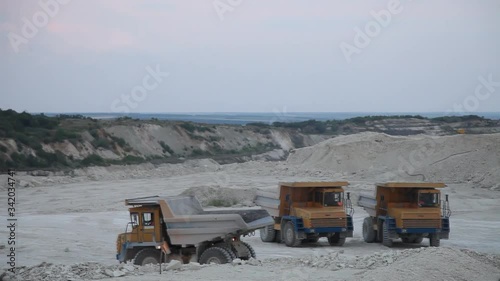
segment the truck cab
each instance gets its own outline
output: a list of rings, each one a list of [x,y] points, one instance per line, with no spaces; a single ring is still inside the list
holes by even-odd
[[[117,259],[121,261],[133,260],[141,250],[149,249],[150,253],[162,245],[163,239],[167,235],[163,235],[162,231],[165,231],[165,226],[161,218],[160,210],[159,206],[151,206],[143,207],[142,206],[129,208],[130,221],[127,224],[125,228],[125,232],[118,235],[117,242]],[[146,263],[156,263],[156,257],[151,258],[147,258],[139,264]]]

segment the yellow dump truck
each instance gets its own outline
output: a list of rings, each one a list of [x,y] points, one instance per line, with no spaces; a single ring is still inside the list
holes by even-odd
[[[358,201],[358,205],[364,208],[370,216],[364,219],[363,226],[363,237],[366,243],[381,242],[386,246],[391,247],[394,239],[400,238],[405,243],[421,243],[425,237],[430,239],[430,246],[438,247],[440,244],[440,239],[449,239],[450,225],[449,218],[451,214],[449,206],[448,195],[445,196],[445,200],[441,200],[441,193],[439,189],[447,186],[442,183],[413,183],[391,182],[376,184],[375,195],[360,195]]]
[[[280,183],[276,192],[258,190],[255,203],[268,211],[275,223],[260,230],[260,237],[263,242],[279,242],[284,241],[287,246],[294,247],[307,242],[316,243],[320,237],[327,237],[331,246],[342,246],[347,237],[352,237],[353,231],[352,215],[353,211],[349,195],[344,196],[344,188],[349,182],[302,182]]]
[[[178,259],[186,263],[193,261],[201,263],[228,263],[237,258],[244,259],[255,258],[255,252],[250,245],[240,240],[241,236],[247,235],[262,227],[273,224],[273,220],[266,210],[258,209],[226,209],[204,210],[195,196],[153,196],[125,200],[125,204],[129,206],[130,220],[126,227],[125,232],[118,235],[117,242],[117,260],[124,262],[133,260],[135,264],[142,265],[150,263],[167,262],[172,259]]]

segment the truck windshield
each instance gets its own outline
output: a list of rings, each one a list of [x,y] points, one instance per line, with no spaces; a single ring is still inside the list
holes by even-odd
[[[325,207],[332,206],[342,206],[342,193],[338,192],[326,192],[324,195],[324,205]]]
[[[420,193],[419,196],[419,201],[418,203],[420,207],[434,207],[439,206],[439,194],[435,193]]]

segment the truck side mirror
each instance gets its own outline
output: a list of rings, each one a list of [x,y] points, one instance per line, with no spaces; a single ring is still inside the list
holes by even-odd
[[[347,192],[347,199],[350,200],[350,192]]]
[[[285,199],[285,201],[289,202],[290,200],[290,194],[286,194]]]
[[[445,195],[446,202],[448,202],[448,194]]]

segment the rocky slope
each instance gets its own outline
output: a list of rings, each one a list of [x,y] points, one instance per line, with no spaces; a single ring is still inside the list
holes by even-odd
[[[335,136],[353,134],[363,132],[375,132],[393,135],[445,135],[461,133],[472,134],[496,133],[500,131],[500,120],[488,120],[478,116],[444,117],[429,119],[417,116],[374,116],[358,117],[345,120],[332,120],[323,122],[311,120],[303,122],[289,123],[276,122],[271,125],[262,123],[251,123],[244,126],[238,125],[214,125],[185,122],[160,121],[156,119],[142,120],[127,118],[120,118],[113,120],[98,120],[76,115],[53,117],[0,110],[0,170],[11,168],[20,170],[43,169],[48,170],[72,169],[90,166],[106,166],[112,164],[136,164],[145,162],[160,163],[174,163],[181,162],[188,158],[212,158],[221,164],[254,160],[284,160],[292,149],[311,146]]]

